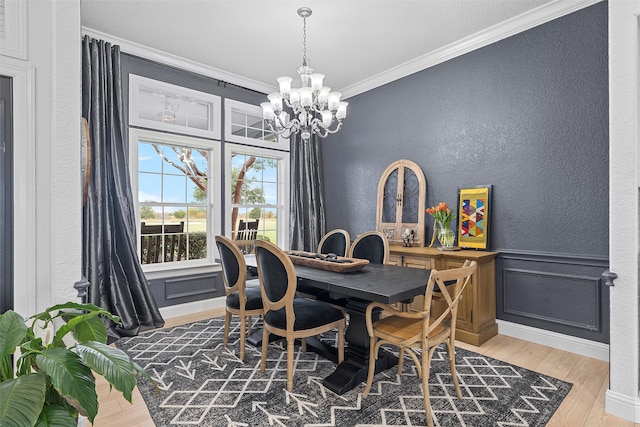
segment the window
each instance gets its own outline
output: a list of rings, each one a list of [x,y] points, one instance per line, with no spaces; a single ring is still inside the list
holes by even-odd
[[[252,240],[256,238],[268,240],[284,248],[288,247],[289,217],[289,153],[285,152],[235,144],[225,144],[225,152],[227,200],[226,204],[228,217],[226,234],[239,241],[239,246],[247,253],[252,251]],[[244,230],[256,227],[257,231],[248,239],[244,238],[248,235]]]
[[[259,147],[289,151],[289,140],[282,138],[265,128],[261,107],[229,99],[225,99],[225,140],[231,142],[236,142]]]
[[[219,230],[216,210],[220,210],[219,178],[220,174],[220,142],[138,129],[130,129],[130,140],[132,158],[137,160],[132,163],[132,184],[137,190],[140,242],[139,257],[146,271],[160,269],[211,264],[213,260],[212,236]]]
[[[216,139],[220,139],[221,135],[220,127],[221,105],[221,100],[218,96],[197,91],[146,78],[131,74],[130,79],[130,110],[129,125],[137,126]]]

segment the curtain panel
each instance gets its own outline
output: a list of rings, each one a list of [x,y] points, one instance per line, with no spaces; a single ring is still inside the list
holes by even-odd
[[[314,133],[308,141],[304,141],[297,133],[291,138],[291,146],[290,157],[291,161],[290,236],[290,249],[315,252],[322,237],[326,231],[324,192],[322,173],[323,169],[320,142],[320,138]]]
[[[85,36],[82,42],[82,115],[88,120],[90,133],[91,175],[88,194],[83,211],[83,274],[90,283],[88,301],[107,310],[120,317],[121,325],[108,324],[109,335],[115,338],[135,335],[144,330],[163,326],[164,322],[152,295],[138,259],[135,219],[135,211],[128,167],[128,146],[125,136],[125,130],[119,46]]]

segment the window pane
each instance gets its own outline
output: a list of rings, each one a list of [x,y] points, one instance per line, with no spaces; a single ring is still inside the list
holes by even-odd
[[[152,143],[140,143],[138,146],[138,168],[139,172],[161,172],[162,164],[162,158],[159,156],[154,147]]]
[[[207,207],[192,207],[188,209],[188,221],[186,230],[187,230],[189,236],[188,241],[187,259],[202,259],[207,257]]]
[[[264,183],[262,188],[263,190],[264,203],[268,205],[278,205],[278,197],[277,184],[273,183]]]
[[[247,128],[247,132],[246,136],[249,138],[256,139],[262,139],[263,134],[261,129]]]
[[[201,175],[207,176],[209,171],[208,162],[208,153],[204,150],[198,150],[194,149],[189,151],[190,155],[197,170]]]
[[[240,204],[259,204],[263,203],[263,194],[260,182],[250,181],[245,180],[242,186],[241,191]]]
[[[207,181],[204,179],[202,184],[205,188],[201,188],[191,179],[187,179],[187,203],[205,204],[207,201],[207,196],[206,189]]]
[[[245,133],[245,129],[247,129],[243,126],[239,126],[234,124],[233,126],[232,124],[232,131],[233,135],[240,136],[246,136]]]
[[[186,192],[186,176],[164,175],[163,180],[163,193],[162,202],[167,203],[184,203],[187,201]]]
[[[256,116],[249,114],[246,116],[247,122],[247,126],[250,127],[262,130],[264,122],[261,116]]]
[[[245,126],[246,116],[246,114],[238,111],[236,110],[232,110],[232,113],[231,118],[232,124],[236,125]]]
[[[265,159],[263,171],[263,180],[267,182],[277,182],[277,161],[273,159]]]
[[[138,202],[160,202],[161,200],[160,194],[162,182],[162,175],[158,174],[140,173],[138,176]]]
[[[251,165],[251,167],[246,171],[245,180],[251,181],[258,180],[262,180],[262,171],[263,163],[261,158],[254,158],[250,157],[249,159],[255,159]]]
[[[270,241],[277,244],[277,208],[264,208],[263,211],[264,218],[261,222],[262,227],[259,233],[263,236],[262,238]]]

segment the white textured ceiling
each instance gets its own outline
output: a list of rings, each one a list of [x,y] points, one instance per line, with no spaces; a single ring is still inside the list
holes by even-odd
[[[523,14],[531,14],[552,4],[585,1],[567,0],[500,0],[342,1],[316,0],[285,1],[205,0],[81,0],[82,27],[92,33],[101,33],[239,76],[266,86],[275,86],[275,79],[282,75],[297,77],[296,72],[302,61],[302,19],[295,13],[300,6],[309,6],[314,12],[307,20],[307,54],[313,68],[326,75],[325,83],[337,90],[345,90],[438,50]]]

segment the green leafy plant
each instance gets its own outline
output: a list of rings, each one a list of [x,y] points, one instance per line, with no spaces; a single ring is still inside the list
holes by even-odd
[[[51,307],[25,321],[20,315],[11,310],[0,315],[0,427],[19,426],[76,427],[79,414],[87,417],[92,424],[98,412],[98,400],[93,372],[100,374],[130,402],[138,373],[150,379],[143,369],[132,361],[126,353],[107,344],[107,333],[101,315],[119,324],[118,317],[92,304],[81,304],[69,302]],[[56,323],[62,324],[54,333],[50,333]],[[36,336],[39,328],[44,332],[43,337]]]

